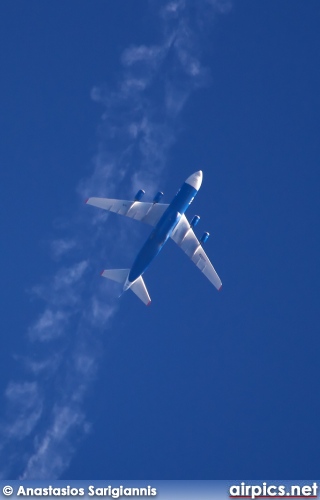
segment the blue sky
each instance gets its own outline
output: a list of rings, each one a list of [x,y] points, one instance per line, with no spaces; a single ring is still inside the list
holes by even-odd
[[[47,2],[2,1],[0,15],[1,114],[0,155],[1,225],[2,327],[0,395],[0,478],[89,478],[212,479],[256,477],[291,478],[315,476],[319,470],[319,308],[318,304],[319,260],[319,23],[320,8],[318,1],[192,1],[134,2],[130,0]],[[129,198],[140,188],[146,189],[146,200],[162,189],[168,203],[187,176],[202,168],[204,183],[187,216],[201,215],[197,235],[206,230],[212,234],[205,247],[224,284],[220,294],[170,241],[144,276],[153,304],[146,309],[131,292],[117,300],[118,287],[99,277],[101,269],[129,267],[150,229],[82,204],[87,195]]]

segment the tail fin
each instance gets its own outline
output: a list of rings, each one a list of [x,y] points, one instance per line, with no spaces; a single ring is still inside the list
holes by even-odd
[[[140,276],[131,286],[130,288],[145,305],[150,305],[151,301],[150,297],[147,290],[142,276]],[[129,273],[130,269],[111,269],[109,270],[105,270],[100,274],[104,277],[110,279],[119,283],[124,284]]]

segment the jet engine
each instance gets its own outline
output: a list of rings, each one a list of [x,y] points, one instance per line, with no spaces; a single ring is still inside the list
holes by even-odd
[[[162,198],[164,195],[164,193],[162,192],[158,192],[155,196],[153,200],[153,204],[159,203]]]
[[[206,242],[208,239],[210,234],[208,233],[210,232],[204,232],[200,240],[200,241],[202,244],[206,243]]]
[[[190,226],[193,228],[197,225],[200,219],[200,216],[196,215],[192,218],[192,219],[190,223]]]
[[[143,196],[144,196],[145,192],[145,191],[140,189],[135,196],[134,201],[140,201]]]

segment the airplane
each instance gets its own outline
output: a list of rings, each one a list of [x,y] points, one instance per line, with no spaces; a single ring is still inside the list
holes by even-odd
[[[157,193],[152,202],[140,202],[146,191],[140,189],[132,201],[103,198],[91,197],[86,200],[87,204],[141,221],[150,225],[154,228],[135,259],[131,269],[110,269],[102,271],[101,276],[117,282],[123,285],[122,294],[130,288],[145,305],[150,305],[151,300],[142,276],[153,260],[158,254],[170,237],[187,255],[219,291],[223,284],[203,249],[202,245],[208,240],[209,233],[205,231],[199,242],[193,230],[200,220],[199,216],[195,215],[189,224],[185,214],[201,186],[203,177],[203,172],[199,170],[188,177],[175,196],[170,204],[159,203],[163,196],[162,192]]]

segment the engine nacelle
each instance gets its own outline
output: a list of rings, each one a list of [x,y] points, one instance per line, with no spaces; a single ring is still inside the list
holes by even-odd
[[[155,196],[153,200],[153,202],[154,204],[159,203],[162,198],[164,195],[164,193],[162,192],[158,192]]]
[[[210,232],[204,232],[200,240],[200,241],[202,244],[206,243],[206,242],[208,239],[210,234],[208,233]]]
[[[192,218],[192,219],[190,223],[190,226],[193,228],[197,225],[200,220],[200,216],[196,215]]]
[[[140,189],[135,196],[134,201],[140,201],[143,196],[144,196],[145,192],[145,191]]]

